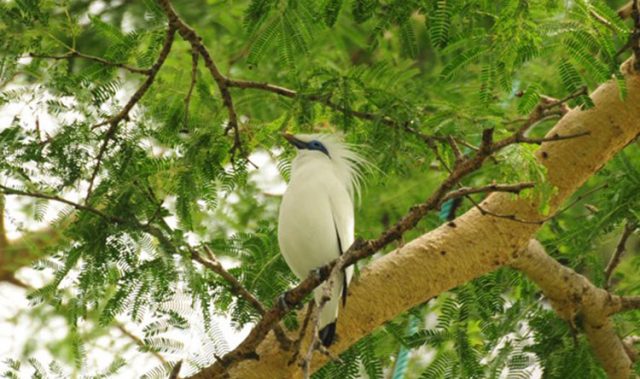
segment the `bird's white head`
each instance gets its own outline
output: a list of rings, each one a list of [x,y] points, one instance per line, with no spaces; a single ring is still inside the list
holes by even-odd
[[[292,164],[292,173],[303,166],[308,164],[321,163],[330,163],[330,166],[336,176],[346,187],[353,200],[359,197],[363,180],[363,173],[371,167],[370,163],[358,153],[354,149],[354,145],[343,142],[339,136],[331,134],[302,134],[292,135],[285,132],[284,137],[290,143],[297,148],[298,153]]]

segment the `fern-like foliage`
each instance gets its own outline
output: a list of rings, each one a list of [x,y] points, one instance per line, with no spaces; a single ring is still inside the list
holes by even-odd
[[[256,89],[230,87],[242,150],[236,149],[233,130],[227,130],[230,112],[208,67],[199,58],[193,85],[191,48],[179,36],[147,92],[111,132],[110,118],[118,114],[147,77],[165,43],[167,19],[156,1],[114,3],[106,8],[96,2],[15,0],[0,3],[0,182],[22,191],[68,198],[99,212],[54,205],[46,199],[18,200],[6,195],[7,212],[19,212],[23,218],[4,217],[17,232],[28,234],[32,222],[47,222],[62,233],[35,258],[33,267],[45,280],[29,292],[30,314],[44,328],[54,317],[64,323],[65,335],[50,344],[54,363],[34,358],[27,348],[2,366],[6,377],[126,376],[137,369],[119,359],[96,366],[92,356],[97,341],[115,338],[110,331],[124,326],[133,328],[127,345],[114,356],[140,354],[161,359],[137,374],[164,378],[179,359],[191,374],[231,348],[220,328],[221,316],[232,333],[257,321],[260,313],[219,276],[191,259],[208,247],[236,279],[267,308],[297,281],[279,254],[276,221],[280,198],[294,152],[285,146],[280,132],[342,132],[348,142],[357,144],[380,171],[370,177],[361,207],[356,210],[356,235],[375,238],[434,190],[457,160],[448,138],[457,139],[462,154],[471,154],[480,144],[483,129],[493,129],[496,140],[512,134],[545,96],[560,98],[614,79],[624,100],[628,88],[619,67],[631,29],[606,1],[596,0],[557,1],[413,0],[251,0],[232,2],[172,3],[180,16],[199,33],[219,71],[230,78],[272,83],[293,90],[286,97]],[[546,377],[595,378],[604,376],[586,341],[546,308],[535,286],[512,270],[501,269],[456,288],[398,316],[345,351],[341,360],[318,369],[315,378],[382,378],[395,367],[400,351],[410,350],[406,378],[525,378],[538,369]],[[603,269],[610,254],[606,247],[625,223],[640,220],[640,153],[633,143],[586,184],[576,205],[550,219],[537,235],[553,256],[603,286]],[[536,145],[514,145],[494,155],[484,167],[459,183],[467,186],[534,181],[537,189],[519,194],[523,197],[537,196],[544,214],[555,191],[536,157]],[[632,252],[613,277],[619,293],[638,293],[640,260]],[[638,335],[639,315],[629,312],[615,316],[622,334]],[[434,212],[403,237],[407,241],[441,225],[442,221]],[[547,119],[529,131],[531,138],[544,135],[556,119]],[[591,99],[584,94],[567,104],[572,107],[593,107]],[[284,318],[286,328],[298,331],[298,320],[293,311]],[[199,336],[200,351],[194,352],[187,336]],[[457,213],[474,207],[463,198]],[[438,137],[438,141],[427,145],[421,135]],[[22,260],[7,249],[9,260]],[[416,331],[406,326],[416,319]]]

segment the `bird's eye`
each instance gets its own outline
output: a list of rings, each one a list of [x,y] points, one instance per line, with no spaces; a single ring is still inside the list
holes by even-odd
[[[316,140],[312,140],[307,144],[307,148],[310,150],[316,150],[321,152],[328,156],[329,156],[329,153],[324,145],[320,142]]]

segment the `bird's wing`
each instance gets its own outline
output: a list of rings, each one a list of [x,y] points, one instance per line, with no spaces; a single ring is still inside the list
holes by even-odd
[[[338,247],[340,255],[348,250],[354,240],[354,212],[352,200],[345,187],[341,187],[340,190],[329,191],[330,195],[330,200],[331,210],[338,241]],[[342,293],[343,299],[343,304],[346,303],[347,287],[352,275],[353,268],[349,266],[345,271]]]

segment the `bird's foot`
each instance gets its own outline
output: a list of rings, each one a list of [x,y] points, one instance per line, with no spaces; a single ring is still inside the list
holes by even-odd
[[[326,266],[322,266],[313,270],[312,271],[313,275],[319,279],[321,281],[322,281],[326,280],[329,276],[331,272],[331,270]]]
[[[287,312],[294,308],[295,304],[288,301],[287,299],[289,291],[286,291],[278,297],[278,302],[283,309]]]

